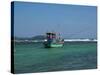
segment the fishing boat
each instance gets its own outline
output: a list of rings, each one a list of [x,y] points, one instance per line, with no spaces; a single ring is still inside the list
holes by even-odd
[[[50,32],[48,33],[46,33],[46,40],[48,40],[44,42],[44,44],[45,48],[49,48],[58,47],[63,47],[64,43],[64,39],[61,39],[60,35],[58,38],[56,34],[57,33]]]

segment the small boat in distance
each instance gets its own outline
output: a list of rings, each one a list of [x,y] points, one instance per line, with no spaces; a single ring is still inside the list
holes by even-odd
[[[56,33],[51,32],[47,32],[49,33],[46,33],[46,40],[48,40],[44,42],[44,44],[45,48],[49,48],[58,47],[63,47],[64,43],[64,39],[61,39],[60,34],[58,38],[56,34]]]

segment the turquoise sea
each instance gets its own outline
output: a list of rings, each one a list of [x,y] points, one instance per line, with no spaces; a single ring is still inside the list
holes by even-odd
[[[44,48],[43,43],[15,43],[14,54],[14,72],[17,73],[26,73],[43,72],[53,71],[74,70],[91,69],[96,69],[97,67],[97,43],[95,42],[66,42],[63,47],[59,48]]]

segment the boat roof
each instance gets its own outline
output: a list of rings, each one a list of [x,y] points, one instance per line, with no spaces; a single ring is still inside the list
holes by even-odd
[[[45,34],[49,35],[51,34],[54,35],[57,33],[49,32]]]

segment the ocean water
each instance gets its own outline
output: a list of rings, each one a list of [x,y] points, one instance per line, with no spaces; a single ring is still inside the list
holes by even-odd
[[[44,48],[43,44],[41,43],[15,43],[14,54],[14,72],[17,73],[29,73],[40,72],[57,71],[74,70],[91,69],[96,69],[97,67],[97,43],[95,42],[69,42],[65,43],[63,47],[59,48]]]

